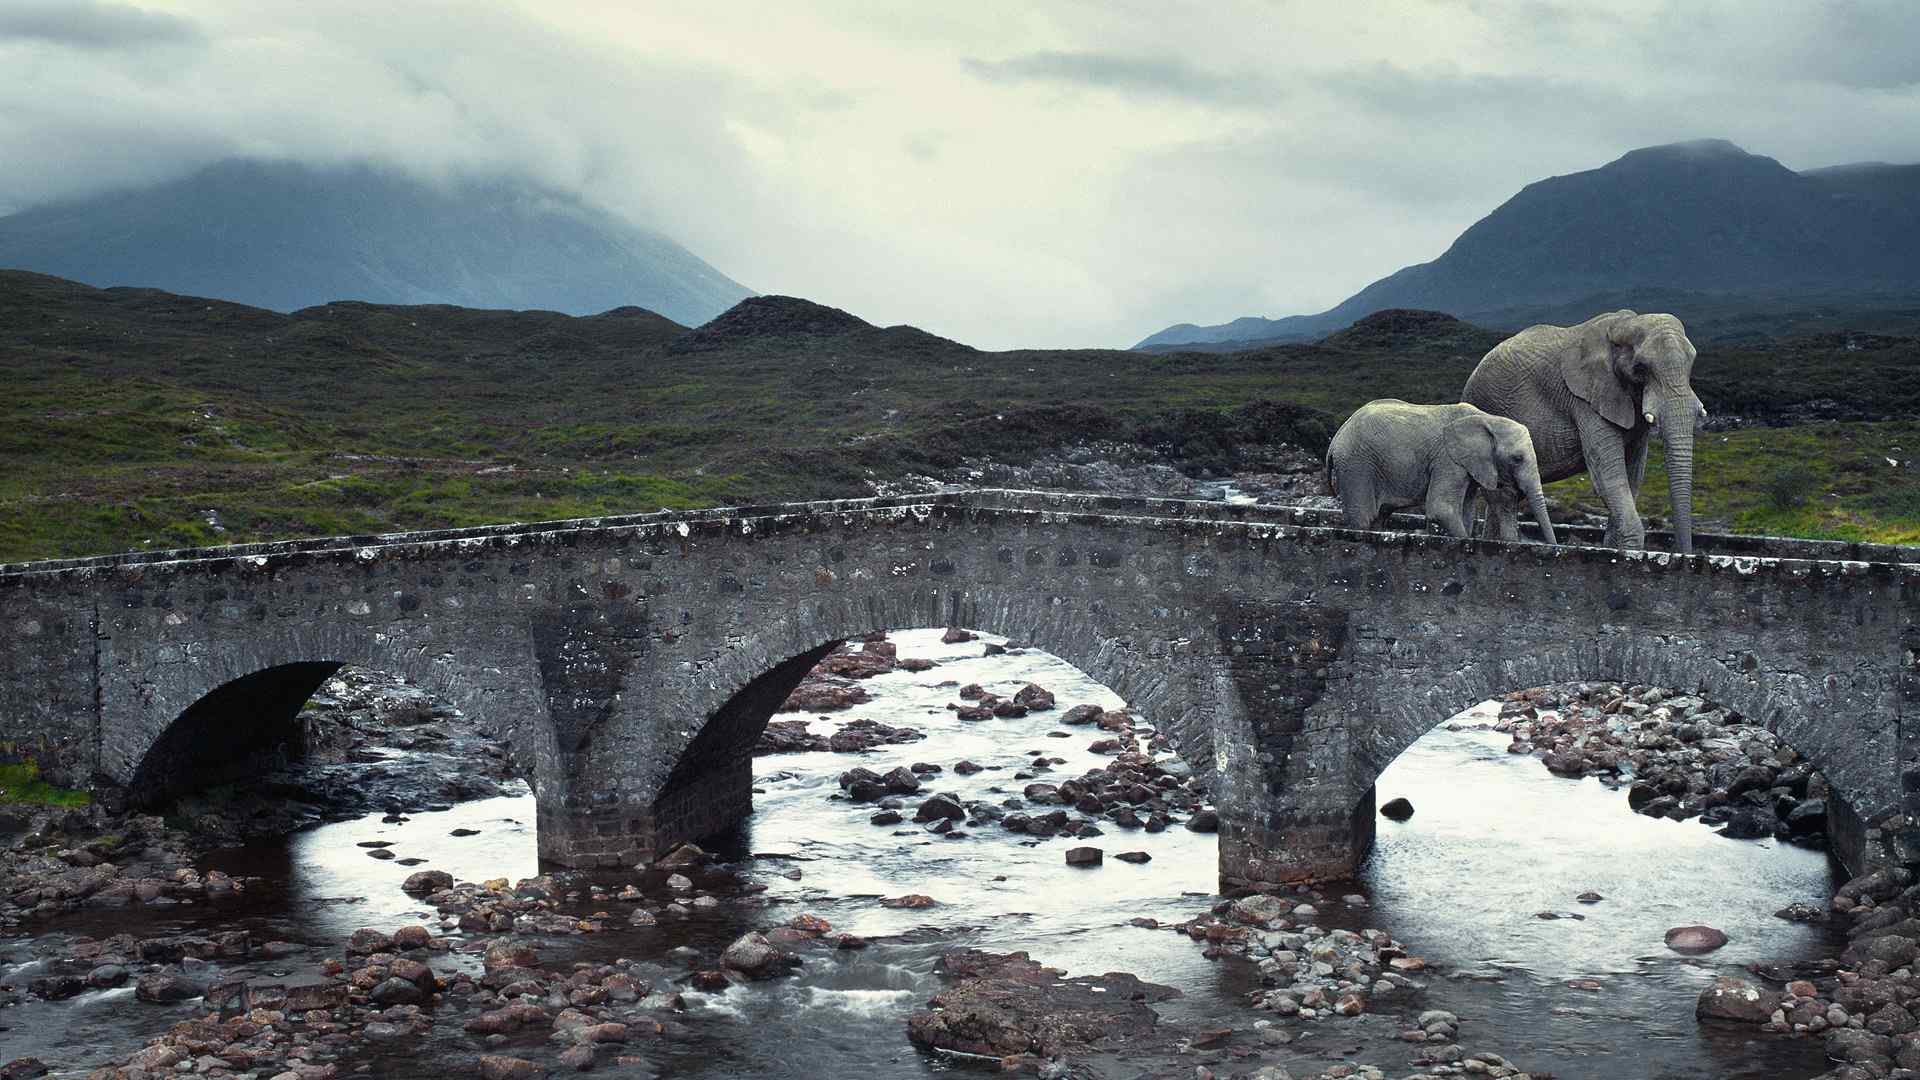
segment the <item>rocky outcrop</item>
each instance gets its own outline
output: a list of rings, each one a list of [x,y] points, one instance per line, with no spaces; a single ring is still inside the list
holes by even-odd
[[[932,997],[928,1008],[914,1012],[907,1020],[908,1037],[919,1046],[1004,1058],[1023,1055],[1051,1058],[1098,1049],[1111,1052],[1152,1035],[1159,1017],[1148,1004],[1178,995],[1179,991],[1118,972],[1068,978],[1061,971],[1035,963],[1025,952],[995,954],[970,949],[945,954],[936,969],[953,982]]]

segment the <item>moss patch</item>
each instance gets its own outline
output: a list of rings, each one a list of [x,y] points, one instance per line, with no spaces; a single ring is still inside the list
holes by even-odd
[[[0,804],[14,804],[75,807],[91,804],[91,795],[85,791],[62,788],[48,783],[39,778],[37,765],[31,762],[0,765]]]

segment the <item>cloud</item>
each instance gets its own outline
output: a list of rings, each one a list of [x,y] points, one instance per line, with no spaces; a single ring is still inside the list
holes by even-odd
[[[12,39],[47,43],[75,48],[104,50],[148,47],[163,44],[196,43],[204,38],[192,20],[109,0],[12,0],[0,9],[0,44]]]
[[[964,69],[987,82],[1006,84],[1043,83],[1076,88],[1113,91],[1126,95],[1225,105],[1273,105],[1279,98],[1272,87],[1256,77],[1209,71],[1176,57],[1113,54],[1097,52],[1035,52],[992,61],[968,57],[960,61]]]
[[[1523,3],[1506,0],[1223,0],[1184,10],[1154,0],[881,7],[866,3],[642,5],[606,0],[556,4],[347,0],[151,0],[151,6],[0,1],[0,209],[165,179],[228,156],[396,166],[429,179],[506,173],[552,187],[667,233],[739,281],[840,306],[881,324],[907,322],[981,346],[1126,344],[1169,323],[1319,311],[1402,265],[1433,259],[1461,231],[1531,181],[1601,165],[1638,146],[1718,135],[1798,169],[1859,160],[1920,161],[1920,5],[1903,0],[1732,0]]]

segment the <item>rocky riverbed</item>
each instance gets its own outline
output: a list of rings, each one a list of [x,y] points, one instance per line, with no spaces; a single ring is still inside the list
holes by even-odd
[[[1063,663],[1014,643],[948,628],[859,641],[824,661],[812,681],[865,695],[832,709],[799,699],[761,743],[754,820],[738,834],[641,869],[535,874],[530,797],[510,784],[493,798],[374,806],[356,818],[209,853],[188,833],[146,843],[155,856],[127,903],[23,896],[0,957],[0,1059],[37,1058],[61,1076],[535,1076],[580,1069],[630,1076],[923,1076],[968,1064],[1047,1076],[1277,1078],[1600,1075],[1813,1076],[1828,1047],[1895,1058],[1902,1033],[1880,1033],[1907,982],[1901,944],[1913,887],[1898,879],[1850,883],[1832,903],[1820,858],[1791,827],[1742,842],[1701,826],[1764,795],[1782,826],[1820,787],[1781,777],[1800,762],[1734,717],[1642,687],[1549,687],[1467,715],[1420,743],[1381,779],[1381,799],[1406,796],[1413,816],[1382,821],[1380,850],[1358,881],[1269,895],[1216,896],[1210,793],[1146,719]],[[1722,1020],[1701,994],[1741,978],[1780,1014]],[[1682,814],[1628,812],[1633,785],[1685,778]],[[87,821],[13,849],[88,872],[46,850],[85,850]],[[1730,942],[1703,954],[1667,949],[1664,931],[1700,923]],[[388,755],[381,735],[361,731],[382,762],[433,749],[433,738]],[[1765,766],[1773,783],[1732,788],[1744,769]]]

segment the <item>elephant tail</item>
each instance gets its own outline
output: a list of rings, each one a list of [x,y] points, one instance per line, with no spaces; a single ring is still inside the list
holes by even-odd
[[[1337,496],[1336,486],[1330,456],[1324,464],[1323,477],[1323,482],[1326,496]]]

